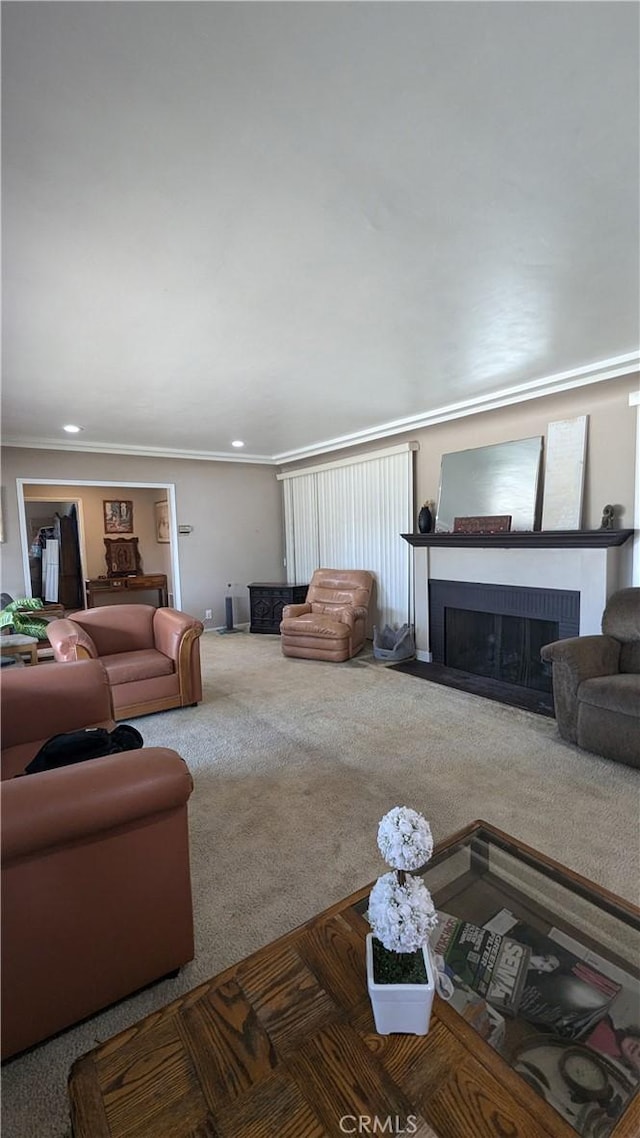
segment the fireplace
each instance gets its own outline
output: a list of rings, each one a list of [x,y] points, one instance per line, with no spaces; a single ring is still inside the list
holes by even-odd
[[[551,691],[551,674],[539,657],[542,646],[558,639],[558,622],[474,611],[451,607],[445,610],[445,664],[450,667],[509,683],[544,691]]]
[[[602,614],[610,594],[631,582],[632,529],[604,531],[542,531],[477,534],[443,533],[401,534],[414,549],[414,615],[416,659],[393,667],[430,680],[477,692],[488,697],[515,704],[552,715],[550,692],[476,673],[444,664],[445,619],[441,600],[432,604],[432,586],[452,586],[458,597],[445,594],[444,608],[458,608],[468,612],[485,612],[558,623],[557,638],[599,634]],[[516,678],[529,684],[534,674],[531,668]],[[534,628],[529,631],[530,643],[543,633]],[[472,597],[471,589],[481,589],[484,594],[481,600]],[[504,643],[505,630],[504,626],[490,635],[501,636]],[[500,608],[510,596],[509,608]]]
[[[541,712],[553,713],[551,668],[540,660],[540,649],[545,643],[579,634],[580,597],[577,591],[511,586],[431,579],[429,589],[429,615],[430,619],[433,675],[464,689]]]

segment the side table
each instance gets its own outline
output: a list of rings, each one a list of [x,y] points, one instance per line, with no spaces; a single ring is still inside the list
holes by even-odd
[[[37,665],[38,661],[37,650],[38,641],[37,638],[22,634],[0,635],[0,654],[3,656],[28,656],[30,665]]]
[[[131,592],[136,590],[156,592],[157,601],[156,607],[168,607],[168,597],[167,578],[166,574],[154,574],[150,575],[134,574],[129,576],[117,577],[102,577],[85,581],[87,608],[95,607],[100,599],[106,604],[120,604],[125,591],[125,600],[131,600]]]
[[[248,585],[250,596],[250,633],[279,634],[283,607],[288,604],[303,603],[306,599],[308,584],[292,584],[268,582],[255,582]]]

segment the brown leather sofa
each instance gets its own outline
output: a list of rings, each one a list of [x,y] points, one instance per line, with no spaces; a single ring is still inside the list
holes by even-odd
[[[193,784],[187,766],[176,752],[163,748],[144,748],[24,777],[10,777],[40,748],[40,738],[90,725],[114,726],[109,686],[100,662],[83,661],[67,665],[50,664],[4,671],[1,688],[3,733],[1,804],[2,829],[2,1059],[14,1055],[183,966],[194,955],[187,807]]]
[[[75,613],[71,617],[48,624],[48,636],[56,660],[63,663],[81,659],[100,659],[106,671],[111,688],[116,719],[127,719],[172,708],[194,705],[202,700],[199,638],[203,631],[202,623],[189,615],[170,608],[155,608],[149,605],[126,604],[105,606]]]
[[[81,661],[65,667],[51,663],[25,668],[14,667],[3,670],[0,688],[0,703],[2,722],[0,779],[7,780],[21,773],[47,740],[54,735],[89,727],[105,727],[111,731],[115,726],[110,688],[105,670],[98,661]]]
[[[305,603],[284,606],[280,627],[282,652],[287,656],[342,662],[352,657],[361,650],[365,642],[368,611],[374,580],[372,574],[365,570],[339,570],[320,568],[314,571]]]
[[[609,598],[602,617],[602,634],[569,638],[546,645],[541,650],[541,658],[553,664],[553,690],[556,719],[560,735],[583,749],[633,767],[640,767],[640,586],[619,590]]]

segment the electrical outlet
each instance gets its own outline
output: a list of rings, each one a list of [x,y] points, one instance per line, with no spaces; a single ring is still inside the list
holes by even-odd
[[[208,620],[212,619],[212,611],[211,609],[207,609],[206,611],[205,609],[205,619]]]

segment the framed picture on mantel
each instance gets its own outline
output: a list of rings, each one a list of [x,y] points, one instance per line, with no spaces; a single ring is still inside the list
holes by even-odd
[[[509,532],[511,527],[511,515],[485,515],[481,516],[472,516],[454,517],[454,534],[462,533],[471,534],[488,534]]]

